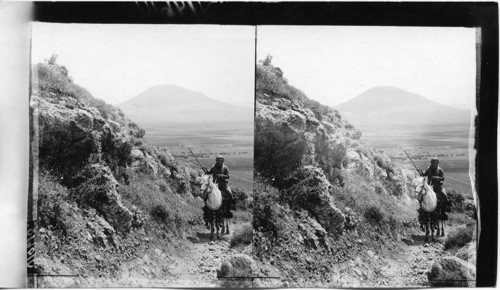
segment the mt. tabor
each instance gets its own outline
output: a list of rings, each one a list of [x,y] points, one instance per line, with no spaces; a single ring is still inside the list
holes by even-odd
[[[346,102],[335,107],[350,122],[357,128],[364,132],[398,129],[423,129],[430,126],[442,126],[463,124],[468,127],[470,122],[470,111],[465,109],[461,109],[441,104],[427,99],[417,94],[414,94],[398,88],[392,87],[375,87]]]
[[[242,124],[253,125],[253,109],[224,103],[210,98],[201,93],[192,91],[175,85],[160,85],[151,88],[133,98],[118,105],[124,112],[129,117],[134,121],[145,128],[152,127],[171,127],[187,125],[201,125],[205,126],[229,124],[233,125]]]

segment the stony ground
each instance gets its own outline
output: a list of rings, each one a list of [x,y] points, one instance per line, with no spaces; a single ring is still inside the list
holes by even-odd
[[[194,288],[199,287],[208,288],[224,286],[223,281],[217,278],[217,271],[225,259],[232,255],[244,253],[251,256],[252,246],[239,246],[231,249],[230,242],[233,234],[249,222],[237,219],[231,223],[231,234],[222,236],[219,240],[211,241],[208,228],[197,227],[192,235],[184,236],[182,240],[150,245],[142,257],[128,261],[123,260],[117,273],[113,278],[107,277],[46,277],[40,280],[39,287],[159,287],[166,287],[170,288],[185,287]],[[425,233],[416,228],[398,242],[393,242],[382,247],[383,251],[373,249],[370,245],[362,245],[367,247],[347,261],[335,265],[330,277],[320,278],[328,283],[306,284],[311,287],[428,287],[427,272],[437,258],[451,254],[443,249],[447,236],[438,237],[436,242],[425,243]],[[283,279],[279,279],[279,285],[287,287],[300,287],[292,283],[288,283]],[[453,232],[459,225],[448,224],[446,228],[447,234]],[[147,242],[148,237],[143,237],[143,243]]]
[[[128,260],[124,255],[114,275],[94,275],[90,276],[74,273],[68,265],[64,267],[64,260],[58,261],[48,258],[42,258],[37,261],[45,265],[46,272],[51,272],[51,265],[57,264],[57,272],[61,273],[60,269],[66,269],[71,276],[60,276],[62,275],[39,277],[36,282],[38,287],[76,288],[81,287],[183,287],[220,287],[220,281],[217,277],[217,271],[225,258],[240,253],[251,254],[251,246],[238,246],[231,248],[230,243],[233,233],[245,225],[247,221],[235,219],[230,225],[230,234],[221,236],[219,240],[211,241],[209,230],[203,227],[196,227],[192,235],[185,235],[179,240],[175,239],[155,241],[146,236],[134,238],[136,247],[145,248],[141,257]],[[92,259],[103,259],[102,256],[97,255]]]
[[[436,259],[450,254],[444,250],[444,245],[447,235],[443,237],[437,237],[435,242],[425,243],[425,233],[417,229],[415,229],[410,238],[402,240],[407,244],[400,247],[395,247],[392,253],[388,255],[380,256],[370,251],[366,251],[364,255],[360,255],[355,258],[338,266],[339,271],[332,276],[332,286],[344,287],[429,287],[427,273]],[[455,225],[448,225],[446,229],[450,234],[457,226]]]
[[[243,253],[251,255],[251,247],[243,248],[240,247],[230,248],[230,241],[234,232],[240,229],[243,225],[241,222],[231,225],[230,234],[221,236],[219,240],[211,241],[209,232],[205,229],[197,233],[197,237],[193,239],[191,245],[184,251],[178,253],[176,260],[169,270],[172,274],[163,282],[170,287],[219,287],[220,280],[217,277],[217,269],[219,269],[223,260],[228,257],[235,254]]]

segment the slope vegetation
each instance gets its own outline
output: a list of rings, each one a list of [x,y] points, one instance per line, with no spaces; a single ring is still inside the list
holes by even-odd
[[[274,265],[280,272],[283,285],[301,287],[326,286],[382,286],[379,269],[406,246],[402,242],[409,234],[409,228],[416,226],[416,212],[417,204],[413,190],[414,173],[393,163],[384,152],[371,149],[360,142],[361,132],[343,118],[337,111],[308,98],[299,90],[288,84],[280,69],[270,64],[257,66],[255,134],[254,249],[254,256],[265,264]],[[374,270],[366,271],[361,265],[369,265]]]
[[[176,264],[182,262],[184,252],[189,252],[194,242],[200,242],[199,232],[202,225],[202,202],[199,189],[202,171],[174,159],[168,150],[151,146],[143,140],[145,131],[125,116],[122,111],[94,97],[85,89],[73,83],[65,67],[59,65],[53,61],[33,66],[34,85],[31,100],[34,130],[32,137],[39,161],[34,173],[37,196],[35,259],[38,287],[49,287],[166,286],[174,284],[177,271]],[[245,215],[247,193],[241,195],[240,216]]]

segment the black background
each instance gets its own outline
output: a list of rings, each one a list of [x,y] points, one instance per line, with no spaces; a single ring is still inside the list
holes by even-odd
[[[481,230],[477,255],[477,287],[496,286],[497,258],[498,190],[497,177],[497,129],[498,95],[498,5],[494,2],[462,2],[458,3],[417,2],[390,3],[358,2],[354,3],[340,2],[309,2],[305,3],[293,2],[270,3],[244,2],[217,3],[197,2],[190,4],[178,2],[35,2],[34,21],[69,23],[193,24],[260,25],[309,25],[412,26],[481,27],[482,40],[479,91],[477,105],[479,116],[476,120],[476,181],[480,204]]]

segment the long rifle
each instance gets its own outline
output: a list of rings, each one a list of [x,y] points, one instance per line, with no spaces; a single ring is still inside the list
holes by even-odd
[[[192,151],[189,147],[186,146],[186,148],[188,148],[188,149],[196,160],[202,169],[203,170],[205,171],[205,168],[200,162]]]
[[[416,165],[411,158],[407,152],[403,149],[403,150],[409,159],[416,169],[418,173],[422,174],[422,170],[416,166]]]

